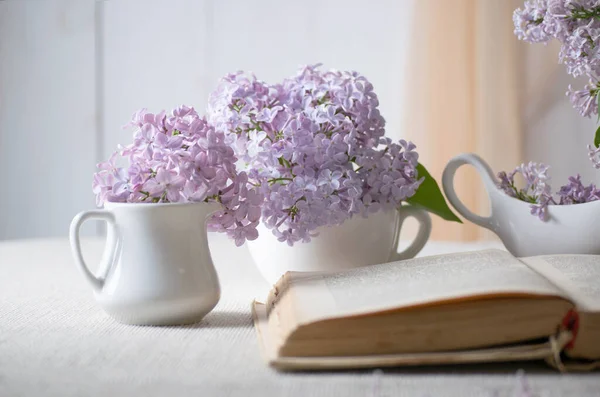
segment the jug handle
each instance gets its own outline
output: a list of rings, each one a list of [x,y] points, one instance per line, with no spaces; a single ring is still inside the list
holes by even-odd
[[[103,287],[105,280],[102,278],[97,277],[90,271],[83,258],[81,249],[79,232],[82,224],[89,219],[98,219],[106,221],[111,228],[116,229],[116,224],[114,214],[107,210],[93,210],[81,212],[74,217],[70,226],[70,242],[73,255],[76,263],[83,273],[85,277],[90,283],[96,292],[99,292]],[[118,239],[116,239],[112,246],[108,258],[114,258]]]
[[[456,172],[462,165],[469,164],[475,167],[475,168],[480,175],[489,196],[491,189],[497,189],[497,184],[493,172],[487,163],[477,155],[472,153],[468,153],[459,155],[451,159],[446,166],[443,172],[442,179],[442,184],[444,192],[448,200],[459,213],[468,220],[480,226],[487,228],[491,228],[491,217],[485,217],[477,215],[472,212],[461,202],[456,193],[454,187],[454,177]]]
[[[398,214],[395,227],[394,236],[394,246],[389,261],[396,261],[408,259],[415,257],[422,249],[429,239],[432,225],[429,213],[424,210],[408,205],[398,207]],[[400,240],[400,233],[402,225],[406,218],[413,217],[419,222],[419,228],[416,236],[412,243],[403,251],[399,253],[397,251]]]

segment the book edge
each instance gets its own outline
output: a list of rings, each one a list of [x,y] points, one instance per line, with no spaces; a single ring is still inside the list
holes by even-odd
[[[557,339],[552,339],[543,343],[461,351],[401,354],[337,357],[278,357],[273,347],[270,343],[266,307],[264,303],[253,301],[252,306],[253,319],[261,353],[268,365],[278,370],[292,371],[297,370],[332,370],[406,366],[466,364],[490,362],[544,360],[554,357],[557,350],[562,351],[564,347],[571,339],[570,333],[560,334]]]

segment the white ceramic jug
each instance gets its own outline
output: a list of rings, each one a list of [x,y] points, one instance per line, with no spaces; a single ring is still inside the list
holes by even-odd
[[[530,204],[509,196],[497,187],[497,181],[489,165],[475,154],[462,154],[449,161],[443,173],[442,182],[445,195],[457,211],[468,220],[492,231],[500,237],[509,252],[516,256],[521,257],[548,254],[600,254],[600,210],[600,201],[570,205],[552,205],[548,207],[548,221],[542,221],[536,216],[531,215]],[[456,194],[453,183],[454,176],[458,168],[466,164],[473,165],[480,175],[489,196],[490,204],[490,216],[485,217],[474,214],[462,203]]]
[[[367,218],[356,216],[337,226],[318,228],[319,234],[307,243],[297,242],[292,248],[284,242],[279,242],[272,232],[263,225],[259,224],[259,238],[246,244],[257,267],[263,276],[269,283],[274,284],[286,271],[335,271],[411,258],[421,250],[428,240],[431,230],[431,219],[426,211],[409,206],[403,206],[399,210],[383,211],[372,214]],[[415,217],[419,223],[419,230],[413,242],[403,251],[398,253],[400,231],[404,220],[409,217]]]
[[[220,297],[220,287],[208,246],[206,224],[208,216],[219,207],[215,204],[199,203],[150,204],[126,203],[107,203],[105,209],[82,212],[75,216],[70,226],[70,240],[75,261],[92,287],[97,301],[106,312],[119,322],[130,324],[149,325],[171,325],[197,322],[214,308]],[[100,266],[99,277],[92,273],[83,260],[79,238],[80,225],[88,219],[98,219],[106,221],[108,225],[106,249]]]

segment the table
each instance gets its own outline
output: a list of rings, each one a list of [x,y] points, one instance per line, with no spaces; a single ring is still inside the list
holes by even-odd
[[[526,378],[538,396],[600,396],[600,377],[598,373],[560,375],[539,363],[395,369],[376,371],[313,373],[278,373],[267,367],[261,359],[251,320],[250,304],[254,297],[264,297],[268,287],[255,268],[245,247],[237,248],[222,235],[211,235],[210,246],[222,286],[222,299],[218,306],[199,324],[179,327],[142,327],[121,325],[109,318],[94,302],[91,290],[73,263],[66,238],[0,242],[0,397],[27,396],[210,396],[363,396],[367,397],[410,396],[513,396],[520,389],[515,374],[520,367],[524,369]],[[430,254],[482,248],[482,244],[429,243],[423,254]],[[83,241],[87,263],[98,262],[104,241],[94,238]]]

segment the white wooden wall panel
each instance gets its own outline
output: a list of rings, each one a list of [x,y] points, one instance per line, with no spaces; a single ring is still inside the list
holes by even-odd
[[[407,0],[385,0],[375,1],[353,0],[336,0],[322,1],[314,0],[314,9],[320,10],[312,14],[315,21],[315,31],[318,45],[313,48],[313,56],[323,62],[326,66],[344,70],[356,70],[362,73],[373,83],[375,91],[379,97],[381,113],[386,120],[386,134],[394,139],[413,139],[418,146],[418,137],[411,136],[409,132],[401,130],[405,96],[408,94],[402,89],[406,78],[406,66],[409,55],[413,1]]]
[[[213,2],[213,33],[207,61],[211,62],[212,81],[216,83],[220,77],[227,73],[242,70],[254,72],[259,79],[269,82],[275,82],[295,73],[299,65],[318,62],[314,50],[318,43],[315,30],[314,10],[310,1],[290,1],[262,0],[248,1],[222,0]]]
[[[125,144],[131,141],[132,131],[120,128],[130,120],[133,113],[143,107],[156,112],[183,104],[193,105],[199,110],[204,110],[208,93],[206,69],[205,64],[207,57],[204,46],[208,38],[207,28],[206,2],[197,0],[178,0],[174,1],[160,0],[124,0],[104,2],[101,7],[103,26],[103,58],[104,82],[103,153],[106,158],[113,152],[118,143]]]
[[[94,85],[94,1],[22,1],[0,1],[0,239],[46,236],[66,236],[71,218],[77,211],[93,207],[94,201],[90,192],[96,152]]]

